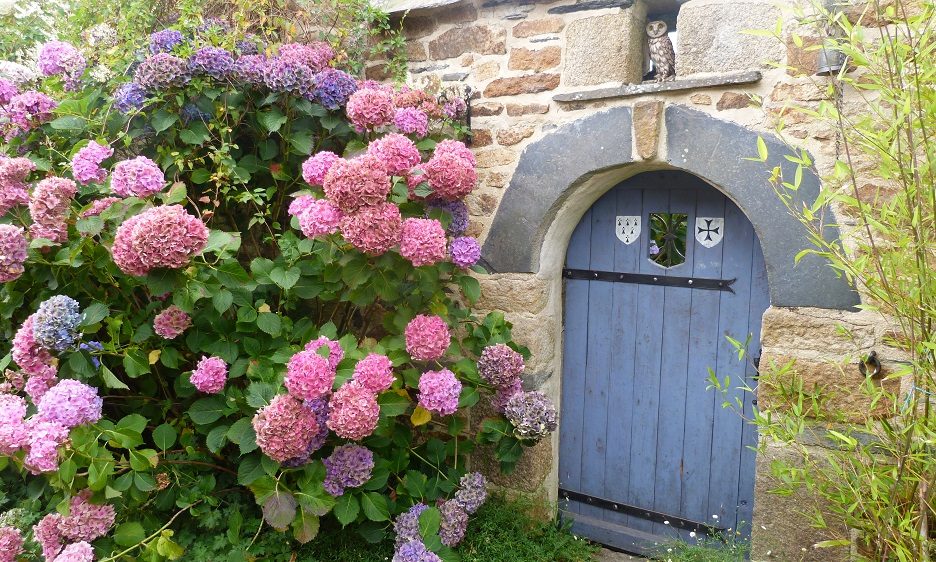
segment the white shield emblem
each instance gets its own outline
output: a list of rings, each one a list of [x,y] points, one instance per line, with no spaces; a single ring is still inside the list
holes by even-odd
[[[616,216],[615,233],[618,239],[625,244],[630,244],[634,242],[639,238],[641,230],[641,216]]]
[[[695,239],[702,245],[707,248],[711,248],[719,244],[723,237],[724,231],[724,218],[708,217],[697,217],[695,225],[696,229]]]

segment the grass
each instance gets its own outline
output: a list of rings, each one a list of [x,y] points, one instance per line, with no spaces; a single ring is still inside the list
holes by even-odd
[[[652,559],[661,562],[744,562],[750,554],[750,546],[748,541],[733,536],[723,537],[710,537],[702,535],[694,544],[678,541],[665,544]]]

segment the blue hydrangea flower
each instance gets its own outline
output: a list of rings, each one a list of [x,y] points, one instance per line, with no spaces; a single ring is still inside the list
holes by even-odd
[[[63,295],[56,295],[41,303],[34,317],[33,331],[35,340],[40,346],[57,352],[61,352],[73,346],[78,338],[78,326],[81,320],[80,307],[79,303],[70,297]]]
[[[312,93],[314,100],[330,110],[337,109],[346,103],[348,99],[357,89],[357,82],[352,76],[345,72],[338,70],[329,68],[322,71],[315,75],[314,82],[314,89]]]
[[[211,114],[201,110],[196,104],[186,104],[181,111],[181,117],[184,124],[187,124],[193,121],[198,121],[207,122],[212,118]]]
[[[211,76],[216,79],[221,79],[227,76],[232,70],[234,66],[234,61],[233,57],[227,50],[216,47],[207,46],[199,49],[189,58],[189,67],[193,75],[206,75]]]
[[[184,39],[182,33],[176,30],[169,29],[165,29],[160,31],[155,32],[150,35],[150,52],[153,54],[172,51],[175,47],[183,43]]]
[[[80,344],[79,349],[87,351],[90,353],[93,351],[103,351],[103,346],[100,342],[96,341],[88,341],[90,342]],[[98,357],[92,354],[90,359],[95,369],[100,368],[101,363]]]
[[[140,109],[144,106],[146,99],[146,90],[140,85],[134,82],[130,82],[120,85],[113,94],[114,106],[119,112],[126,114],[135,109]]]
[[[467,205],[462,201],[453,201],[433,200],[428,202],[427,206],[427,210],[440,209],[448,213],[451,217],[451,221],[447,230],[448,234],[455,237],[460,236],[467,230],[469,219],[469,213]]]
[[[398,548],[391,562],[441,562],[439,556],[428,550],[426,546],[419,540],[413,540]]]
[[[417,503],[412,506],[405,512],[398,515],[394,524],[394,531],[396,535],[395,544],[398,549],[410,541],[419,540],[421,537],[419,529],[419,516],[430,507],[424,503]]]

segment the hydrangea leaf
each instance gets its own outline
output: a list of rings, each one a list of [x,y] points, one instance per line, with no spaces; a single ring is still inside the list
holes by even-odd
[[[369,520],[377,522],[389,520],[389,510],[386,498],[382,495],[375,492],[369,492],[362,495],[360,501],[365,515]]]
[[[417,406],[414,410],[410,417],[410,422],[416,427],[427,424],[431,420],[432,416],[431,412],[430,412],[421,406]]]
[[[133,521],[120,524],[115,530],[113,534],[113,539],[118,545],[126,547],[139,543],[146,537],[145,531],[141,523]]]
[[[152,435],[154,444],[161,450],[167,450],[175,444],[178,434],[176,430],[173,426],[164,423],[154,429]]]
[[[360,506],[358,501],[352,494],[346,494],[338,498],[334,509],[334,513],[339,522],[345,527],[356,520],[360,512]]]
[[[296,517],[298,504],[292,494],[278,490],[265,500],[262,507],[263,517],[265,521],[278,531],[285,531]]]

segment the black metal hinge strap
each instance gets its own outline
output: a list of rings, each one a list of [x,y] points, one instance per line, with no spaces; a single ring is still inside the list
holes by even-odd
[[[559,498],[577,502],[659,523],[669,525],[681,529],[714,536],[723,535],[726,529],[703,523],[626,504],[560,488]]]
[[[563,269],[563,276],[567,279],[587,280],[624,283],[644,284],[662,286],[724,291],[734,293],[732,286],[737,279],[726,280],[722,279],[696,278],[646,274],[627,273],[574,269]]]

